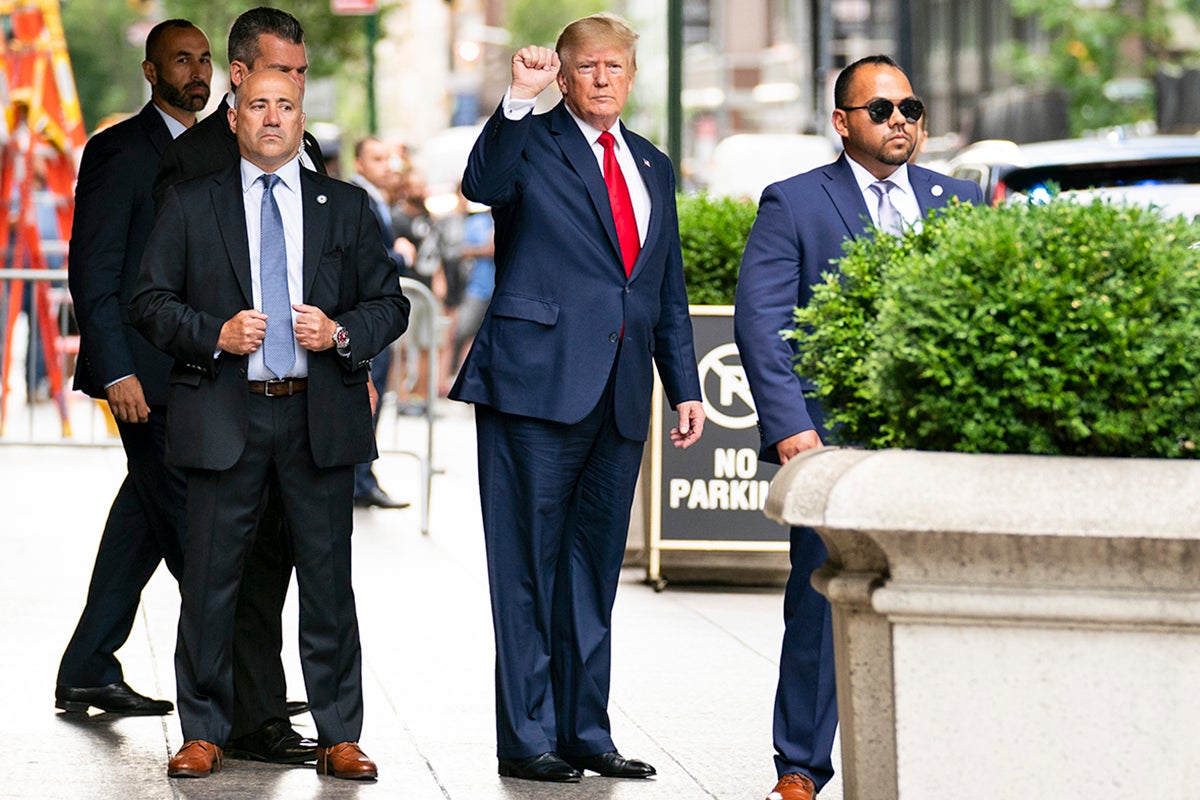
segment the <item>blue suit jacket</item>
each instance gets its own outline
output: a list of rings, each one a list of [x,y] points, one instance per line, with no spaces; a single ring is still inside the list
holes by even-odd
[[[652,208],[647,236],[630,277],[626,278],[603,177],[594,153],[562,102],[549,113],[510,121],[499,108],[487,123],[470,156],[462,187],[467,198],[492,206],[495,220],[496,287],[493,299],[450,395],[454,399],[487,405],[502,412],[569,424],[582,420],[596,405],[616,362],[615,416],[619,433],[632,440],[646,439],[653,383],[652,363],[657,367],[671,405],[701,398],[682,268],[673,172],[669,159],[646,140],[621,127],[650,195]]]
[[[831,264],[843,255],[843,243],[866,232],[871,226],[870,214],[844,153],[837,161],[766,187],[742,258],[735,305],[735,337],[758,412],[764,458],[777,461],[773,445],[788,437],[815,427],[803,401],[803,391],[815,388],[812,383],[793,372],[794,345],[780,337],[781,330],[792,328],[792,308],[807,305],[822,274],[836,268]],[[983,199],[980,187],[972,182],[950,178],[922,167],[909,165],[909,177],[923,215],[955,198],[979,204]]]

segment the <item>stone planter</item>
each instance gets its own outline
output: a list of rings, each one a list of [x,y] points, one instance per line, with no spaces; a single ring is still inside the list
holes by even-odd
[[[773,480],[765,513],[779,522],[816,527],[829,548],[831,558],[812,580],[833,605],[846,800],[1149,797],[1200,797],[1200,462],[975,455],[906,451],[869,451],[828,448],[792,460]]]

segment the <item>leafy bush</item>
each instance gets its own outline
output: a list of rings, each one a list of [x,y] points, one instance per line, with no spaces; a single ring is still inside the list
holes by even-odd
[[[1196,456],[1200,432],[1200,251],[1188,247],[1200,239],[1200,224],[1166,219],[1147,209],[1054,200],[1048,204],[977,208],[957,204],[928,220],[920,232],[855,240],[840,263],[842,278],[827,276],[809,307],[796,310],[797,371],[815,378],[838,440],[869,446],[1000,453],[1007,452],[1101,456]]]
[[[725,197],[715,198],[704,194],[688,195],[680,194],[677,201],[684,269],[690,303],[720,305],[733,304],[738,270],[743,249],[757,211],[757,205],[751,201]]]

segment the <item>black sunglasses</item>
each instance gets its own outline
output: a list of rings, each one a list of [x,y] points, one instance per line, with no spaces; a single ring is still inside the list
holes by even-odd
[[[863,106],[851,107],[841,107],[842,111],[867,110],[873,123],[880,124],[888,120],[897,106],[891,100],[879,98],[874,100]],[[899,110],[909,123],[915,123],[921,118],[924,112],[924,104],[914,96],[903,100],[898,103]]]

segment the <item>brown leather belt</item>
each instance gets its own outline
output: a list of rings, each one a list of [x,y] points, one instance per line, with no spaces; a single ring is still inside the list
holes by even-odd
[[[307,387],[307,378],[302,378],[285,379],[262,381],[248,381],[248,388],[251,393],[264,395],[270,397],[287,397],[305,391]]]

